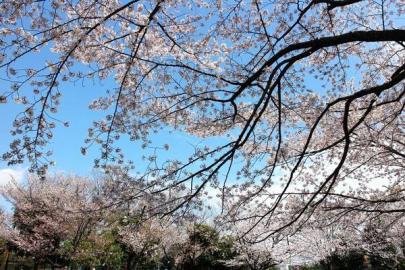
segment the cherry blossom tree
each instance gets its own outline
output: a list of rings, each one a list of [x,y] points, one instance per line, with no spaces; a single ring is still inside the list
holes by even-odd
[[[47,177],[44,181],[35,176],[29,176],[27,184],[20,184],[14,181],[2,188],[2,195],[13,205],[14,213],[4,221],[1,232],[3,238],[19,249],[35,257],[37,260],[48,261],[53,264],[61,262],[65,259],[63,250],[68,243],[73,256],[77,247],[80,242],[100,219],[100,212],[97,205],[92,201],[94,187],[89,180],[77,177],[65,176],[58,175],[54,177]]]
[[[370,219],[362,214],[345,216],[339,223],[329,221],[327,226],[313,222],[311,226],[303,229],[296,234],[290,237],[289,245],[293,254],[298,254],[294,257],[300,259],[308,264],[314,264],[314,260],[323,265],[329,265],[333,268],[339,264],[346,265],[346,268],[373,269],[402,269],[405,260],[404,253],[404,243],[400,235],[404,227],[403,220],[396,222],[397,217],[387,216],[381,216],[375,219]],[[352,262],[353,266],[348,266]]]
[[[167,258],[169,258],[169,254],[175,245],[181,245],[185,243],[186,233],[183,226],[179,226],[172,222],[166,222],[156,219],[152,219],[142,222],[130,222],[128,219],[119,229],[118,234],[118,238],[121,243],[125,245],[128,252],[127,268],[130,269],[142,267],[149,265],[158,265]]]
[[[241,262],[246,262],[250,265],[257,265],[269,263],[293,265],[312,265],[318,263],[329,266],[339,262],[347,265],[351,259],[358,259],[363,265],[358,269],[369,269],[370,265],[376,269],[396,269],[405,262],[403,234],[405,221],[403,213],[395,213],[349,210],[350,206],[346,200],[347,207],[330,208],[324,201],[307,219],[305,223],[295,224],[270,237],[266,237],[270,229],[279,227],[300,209],[305,198],[296,199],[305,195],[296,193],[288,195],[287,201],[283,203],[283,211],[274,214],[273,222],[279,222],[279,224],[260,224],[253,227],[255,220],[249,218],[235,222],[232,218],[228,221],[221,220],[224,230],[230,232],[233,237],[238,240],[238,249],[239,255],[229,264],[237,264]],[[246,234],[252,227],[256,229]],[[318,269],[331,269],[326,266]],[[333,198],[333,192],[328,200]],[[396,204],[393,208],[398,209]],[[335,206],[336,202],[330,204]]]
[[[11,165],[29,161],[32,170],[44,174],[49,165],[52,151],[50,144],[56,125],[69,125],[66,119],[58,120],[57,114],[62,94],[61,85],[70,81],[113,78],[117,86],[90,104],[90,109],[107,111],[106,119],[96,119],[81,150],[84,155],[91,146],[99,145],[100,158],[95,160],[95,166],[106,168],[112,164],[132,166],[116,143],[124,135],[146,147],[151,146],[150,135],[164,128],[206,139],[196,146],[189,157],[175,156],[159,162],[155,154],[148,157],[150,164],[140,177],[144,184],[142,192],[165,195],[175,188],[183,191],[160,211],[167,215],[186,208],[210,186],[222,189],[223,206],[233,201],[233,207],[223,207],[223,212],[236,220],[250,219],[252,227],[274,224],[258,241],[264,240],[292,227],[299,229],[322,204],[342,212],[403,213],[404,145],[404,52],[405,31],[402,17],[405,9],[401,0],[373,0],[235,1],[176,1],[170,0],[134,1],[55,0],[51,1],[11,0],[0,3],[0,66],[3,80],[10,82],[10,88],[1,93],[1,103],[16,101],[25,105],[25,109],[14,120],[12,133],[15,137],[3,159]],[[301,204],[287,219],[279,217],[287,199],[294,193],[298,193]],[[36,54],[38,59],[31,67],[24,63],[24,58]],[[370,184],[374,178],[381,192],[375,192]],[[346,190],[347,182],[361,188]],[[281,186],[280,192],[274,192],[275,185]],[[213,144],[209,138],[222,138]]]
[[[0,213],[0,236],[16,250],[21,253],[35,258],[36,263],[33,267],[38,267],[38,263],[49,263],[61,266],[95,266],[115,268],[121,266],[125,269],[129,269],[160,264],[168,255],[174,245],[180,246],[187,236],[185,221],[190,220],[190,216],[185,215],[175,221],[171,218],[159,219],[150,212],[145,212],[145,206],[159,206],[166,201],[161,195],[125,198],[122,190],[139,188],[142,186],[132,182],[125,173],[117,168],[110,168],[110,174],[92,180],[78,176],[48,175],[43,179],[34,175],[29,175],[27,183],[19,183],[12,181],[1,189],[2,195],[13,205],[13,213]],[[120,199],[127,199],[127,204],[115,204],[114,193],[120,194]],[[172,254],[175,259],[178,254]]]

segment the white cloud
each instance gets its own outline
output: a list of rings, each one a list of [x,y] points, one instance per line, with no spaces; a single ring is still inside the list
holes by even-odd
[[[13,179],[18,182],[20,182],[23,178],[26,172],[26,170],[22,168],[18,168],[14,169],[10,168],[2,168],[4,169],[0,169],[0,186],[5,185],[11,181]]]

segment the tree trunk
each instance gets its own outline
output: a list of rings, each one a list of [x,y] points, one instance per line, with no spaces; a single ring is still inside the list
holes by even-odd
[[[10,255],[10,251],[7,247],[4,253],[4,259],[1,265],[1,268],[0,269],[3,270],[7,270],[8,266],[9,259]]]
[[[128,255],[126,263],[126,270],[131,270],[132,268],[132,264],[133,256],[129,254]]]

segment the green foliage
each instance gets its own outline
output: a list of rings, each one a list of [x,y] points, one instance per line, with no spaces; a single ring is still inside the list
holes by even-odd
[[[356,270],[360,270],[364,269],[364,255],[358,251],[351,251],[341,255],[337,254],[334,254],[328,257],[324,260],[320,262],[320,263],[323,268],[320,269],[330,269],[329,266],[333,264],[333,269],[340,270],[349,269]]]
[[[237,255],[237,253],[234,246],[235,246],[235,239],[231,236],[230,236],[224,235],[217,244],[218,250],[218,256],[222,258],[225,260],[233,258]]]
[[[205,224],[195,224],[189,231],[189,242],[181,248],[180,252],[183,253],[183,260],[180,265],[180,269],[227,269],[224,263],[227,260],[234,258],[237,254],[234,247],[234,239],[229,236],[225,236],[221,237],[218,231],[214,228]]]
[[[213,245],[216,245],[219,240],[219,234],[215,229],[208,225],[204,224],[195,224],[191,230],[189,232],[189,239],[191,243],[197,244],[203,247],[207,248]]]
[[[329,269],[338,270],[367,270],[371,269],[376,270],[405,270],[405,260],[396,260],[394,256],[387,258],[380,257],[375,254],[367,254],[360,250],[351,250],[341,254],[334,254],[319,262],[315,264],[303,267],[302,270],[331,270]]]
[[[116,240],[116,235],[111,231],[106,231],[98,234],[93,234],[81,240],[79,243],[75,244],[70,241],[63,242],[63,254],[67,257],[69,257],[72,265],[77,265],[100,266],[114,269],[122,265],[124,260],[125,254],[120,244]]]

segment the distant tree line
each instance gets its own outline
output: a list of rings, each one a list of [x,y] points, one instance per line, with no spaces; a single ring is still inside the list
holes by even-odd
[[[381,270],[385,269],[400,270],[405,269],[405,254],[404,226],[385,218],[377,219],[371,223],[359,222],[361,216],[354,216],[350,219],[342,219],[326,227],[323,223],[331,218],[324,212],[319,212],[307,221],[307,226],[295,229],[295,233],[279,239],[271,238],[265,241],[260,241],[260,227],[256,227],[258,233],[257,238],[245,237],[244,233],[252,225],[248,222],[233,224],[212,214],[203,219],[204,202],[199,201],[191,208],[187,206],[175,215],[164,216],[144,209],[147,208],[159,208],[181,195],[182,189],[174,189],[164,195],[161,194],[135,197],[132,194],[141,192],[143,188],[142,182],[136,181],[118,169],[108,174],[92,179],[82,177],[61,175],[49,175],[44,179],[29,174],[25,183],[12,182],[0,189],[2,195],[13,205],[11,213],[3,211],[0,216],[0,230],[2,259],[0,270],[13,269],[16,262],[25,269],[41,269],[46,265],[51,268],[88,269],[108,270],[115,269],[175,269],[180,270],[193,269],[268,270],[287,262],[295,265],[293,269],[316,270]],[[119,195],[121,203],[115,204]],[[285,211],[294,212],[294,207]],[[298,258],[309,258],[299,262]]]
[[[114,192],[122,193],[130,187],[122,181],[115,179],[91,180],[79,177],[55,175],[44,180],[34,176],[29,177],[26,184],[12,183],[2,189],[2,194],[13,206],[13,213],[3,212],[1,216],[2,259],[1,270],[9,268],[11,259],[19,262],[20,266],[29,269],[38,269],[46,265],[55,268],[67,267],[71,269],[172,269],[267,269],[276,264],[270,255],[260,260],[255,259],[256,265],[250,265],[237,240],[232,234],[221,231],[189,211],[180,216],[167,218],[152,215],[142,212],[146,204],[158,204],[160,200],[167,200],[167,198],[151,197],[149,201],[141,200],[131,200],[124,206],[110,204]],[[132,183],[131,189],[137,185]]]

